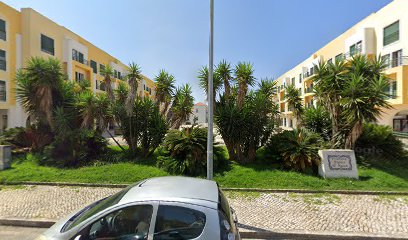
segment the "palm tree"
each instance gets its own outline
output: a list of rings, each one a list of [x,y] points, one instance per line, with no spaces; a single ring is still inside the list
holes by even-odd
[[[223,60],[216,66],[215,75],[223,81],[224,85],[224,93],[226,98],[228,99],[231,93],[231,89],[230,82],[232,78],[232,70],[230,64],[225,60]]]
[[[207,66],[203,66],[199,71],[198,73],[199,85],[205,92],[208,99],[208,84],[209,74],[209,70]],[[215,103],[215,101],[217,94],[220,90],[223,84],[219,74],[213,74],[213,91],[214,89],[213,96],[213,102]],[[213,105],[215,108],[215,104]]]
[[[136,96],[137,96],[137,90],[139,82],[142,80],[143,76],[141,75],[141,71],[140,66],[134,63],[130,63],[128,67],[129,67],[127,76],[126,77],[128,81],[129,87],[130,85],[130,91],[129,89],[128,94],[125,105],[128,116],[132,115],[133,108]]]
[[[159,74],[155,77],[156,85],[156,100],[158,105],[159,105],[163,103],[164,105],[162,109],[161,110],[161,114],[165,116],[167,112],[173,95],[174,94],[175,84],[174,86],[175,81],[174,76],[170,74],[164,70],[160,70]]]
[[[101,70],[101,72],[104,77],[104,82],[106,86],[106,90],[108,97],[112,103],[116,99],[114,98],[114,94],[111,83],[113,74],[113,69],[110,65],[106,65],[104,69]]]
[[[95,95],[90,91],[86,91],[79,94],[78,97],[77,105],[81,119],[81,127],[90,129],[94,127],[96,115],[97,108]]]
[[[271,97],[275,94],[276,94],[277,89],[276,86],[277,82],[272,79],[267,78],[263,78],[259,84],[258,82],[258,88],[261,93],[266,95],[267,96]]]
[[[18,72],[16,77],[17,85],[16,92],[19,100],[26,111],[42,123],[54,128],[53,113],[55,107],[61,104],[63,95],[60,90],[63,84],[64,75],[59,61],[53,58],[45,59],[37,57],[33,57],[27,62],[27,66]]]
[[[173,102],[172,111],[173,109],[173,121],[172,128],[177,129],[181,126],[181,124],[185,122],[193,111],[194,101],[194,97],[192,96],[192,92],[191,87],[189,84],[185,84],[179,88],[177,88],[175,94]]]
[[[343,88],[345,82],[347,78],[347,63],[344,61],[337,61],[337,60],[333,63],[320,62],[315,68],[315,75],[311,78],[315,82],[314,89],[319,102],[325,107],[330,114],[330,116],[332,123],[332,143],[334,144],[335,139],[338,138],[339,130],[339,124],[341,109],[339,102]]]
[[[235,70],[235,80],[237,81],[238,85],[238,90],[237,105],[240,110],[243,106],[245,97],[247,94],[248,90],[248,86],[252,86],[253,85],[255,81],[255,77],[253,75],[254,71],[252,65],[249,63],[243,62],[239,62],[236,67]]]
[[[345,85],[340,102],[340,104],[343,109],[342,116],[345,122],[347,133],[346,135],[345,148],[353,149],[357,140],[361,135],[363,131],[363,123],[374,122],[382,114],[382,109],[386,108],[387,109],[392,107],[386,100],[388,95],[384,90],[389,84],[388,80],[384,75],[377,79],[366,79],[360,75],[353,75]]]
[[[318,167],[320,163],[320,158],[318,154],[318,150],[322,144],[322,139],[318,134],[307,131],[303,129],[295,129],[292,131],[285,131],[276,136],[280,142],[284,142],[283,143],[280,148],[281,154],[283,158],[284,164],[288,167],[297,171],[305,171],[306,167],[311,167],[316,176],[318,172]]]
[[[296,120],[296,127],[298,130],[301,126],[302,117],[304,112],[303,104],[302,103],[303,101],[301,97],[300,92],[294,85],[288,85],[286,88],[285,100],[286,98],[289,109],[293,109],[293,114]]]

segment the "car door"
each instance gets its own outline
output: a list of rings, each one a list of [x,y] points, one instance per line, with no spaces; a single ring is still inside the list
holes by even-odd
[[[151,240],[153,237],[153,224],[157,214],[158,202],[152,201],[147,202],[138,202],[119,206],[111,209],[94,217],[86,223],[76,235],[70,239],[77,240]]]
[[[198,205],[176,202],[160,202],[157,213],[154,229],[153,240],[176,240],[181,239],[185,240],[200,239],[208,239],[215,240],[220,238],[218,219],[217,210]]]

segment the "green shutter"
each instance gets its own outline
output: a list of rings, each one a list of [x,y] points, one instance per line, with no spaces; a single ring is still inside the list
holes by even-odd
[[[385,28],[384,29],[384,37],[383,42],[384,46],[390,44],[399,40],[399,21],[398,21],[394,23]]]
[[[0,19],[0,39],[6,40],[6,22],[4,20]]]
[[[6,52],[4,50],[0,50],[0,70],[2,70],[6,71]]]
[[[42,34],[41,35],[41,50],[52,55],[54,55],[54,41],[53,39],[46,36]]]

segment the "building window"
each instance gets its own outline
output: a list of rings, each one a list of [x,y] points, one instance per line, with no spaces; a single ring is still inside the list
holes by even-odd
[[[0,39],[4,40],[5,42],[6,40],[6,22],[4,20],[0,19]]]
[[[398,21],[384,28],[383,33],[383,46],[386,46],[390,44],[399,40],[399,21]]]
[[[388,95],[389,93],[389,98],[394,99],[397,97],[397,82],[395,81],[390,81],[388,86],[386,90],[385,91]]]
[[[402,64],[402,50],[399,50],[392,53],[392,60],[391,67],[395,67],[403,65]]]
[[[6,82],[2,80],[0,80],[0,101],[6,101]]]
[[[41,35],[41,49],[42,51],[47,53],[51,55],[54,55],[54,41],[53,39],[46,36],[42,34]]]
[[[117,78],[118,78],[118,74],[117,70],[114,70],[114,77]]]
[[[361,41],[357,42],[357,43],[350,46],[350,56],[355,56],[353,55],[357,54],[361,53],[362,49],[362,41]]]
[[[331,57],[327,62],[328,64],[332,64],[333,63],[333,59]]]
[[[122,76],[121,72],[118,71],[118,79],[121,79],[122,81]]]
[[[72,49],[72,59],[83,64],[86,64],[87,66],[87,62],[84,58],[84,54],[74,49]]]
[[[292,85],[295,85],[295,78],[293,77],[291,81],[292,81]]]
[[[0,70],[2,70],[6,71],[6,52],[4,50],[0,50]]]
[[[345,56],[341,53],[342,54],[337,54],[339,55],[335,56],[335,61],[338,62],[343,61],[344,57]]]
[[[105,66],[102,64],[100,64],[100,74],[103,75],[104,74]]]
[[[299,83],[301,83],[302,79],[302,74],[299,74]]]
[[[78,82],[85,80],[85,75],[83,73],[75,72],[75,80]]]
[[[386,66],[387,68],[390,67],[391,63],[390,54],[387,54],[381,57],[381,58],[383,62]]]
[[[97,63],[95,61],[91,60],[90,62],[90,66],[93,70],[93,73],[97,74]]]

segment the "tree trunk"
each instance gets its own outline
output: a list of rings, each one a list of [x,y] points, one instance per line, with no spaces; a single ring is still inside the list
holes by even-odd
[[[237,161],[237,156],[234,150],[234,147],[232,143],[227,139],[227,141],[224,137],[223,140],[224,138],[224,142],[228,151],[230,161],[231,160]]]
[[[355,145],[356,142],[361,135],[363,130],[363,123],[360,121],[358,121],[353,127],[351,130],[348,134],[346,140],[345,148],[348,149],[354,149]]]
[[[250,144],[248,151],[248,162],[252,163],[255,162],[256,158],[256,148],[254,144]]]
[[[115,143],[119,146],[122,151],[126,151],[125,150],[120,144],[114,137],[109,130],[110,129],[106,129],[106,130]]]
[[[230,86],[229,82],[227,78],[224,78],[224,83],[225,95],[226,99],[229,99],[230,93],[231,89],[230,91]]]

